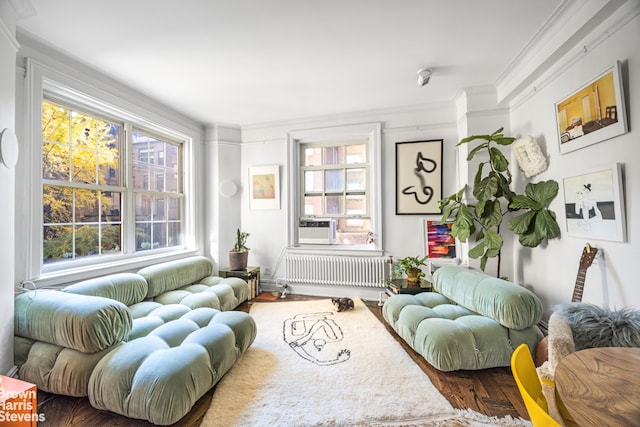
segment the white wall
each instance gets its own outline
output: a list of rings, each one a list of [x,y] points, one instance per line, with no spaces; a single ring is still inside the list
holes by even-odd
[[[14,251],[15,233],[14,229],[15,183],[15,168],[9,169],[0,163],[0,199],[4,205],[0,212],[0,285],[0,373],[6,374],[13,365],[13,344],[14,314],[13,294],[14,288]],[[15,68],[18,45],[15,39],[15,16],[7,1],[0,3],[0,132],[6,128],[15,131],[15,88],[16,72]]]
[[[546,75],[541,75],[534,85],[527,88],[527,95],[514,103],[511,118],[511,130],[514,135],[532,135],[542,142],[543,151],[548,154],[549,166],[547,171],[533,178],[534,181],[554,179],[562,183],[562,178],[575,175],[617,162],[624,163],[624,176],[626,207],[627,240],[623,243],[563,236],[550,242],[546,248],[525,249],[516,245],[514,253],[514,269],[520,282],[531,289],[543,299],[548,315],[551,305],[571,301],[582,249],[588,241],[604,253],[604,258],[588,269],[582,301],[613,307],[640,306],[640,294],[634,260],[640,253],[640,228],[635,222],[640,211],[640,152],[639,134],[640,118],[638,111],[640,104],[640,50],[637,43],[640,38],[640,21],[637,4],[632,3],[590,33]],[[557,139],[554,104],[571,92],[610,67],[617,60],[622,60],[629,129],[629,133],[565,154],[560,153]],[[562,230],[565,220],[563,197],[561,193],[550,205],[557,215]]]
[[[263,277],[268,280],[276,267],[279,255],[287,245],[287,204],[290,200],[290,195],[286,194],[288,172],[286,163],[287,153],[287,132],[298,130],[370,122],[382,122],[382,202],[383,238],[386,254],[398,257],[424,254],[423,243],[421,237],[421,218],[440,219],[439,215],[395,215],[395,143],[400,142],[439,139],[444,139],[444,171],[443,194],[448,195],[458,190],[459,186],[455,179],[456,145],[458,141],[455,107],[453,103],[445,105],[434,105],[403,109],[379,111],[319,118],[293,122],[243,128],[242,135],[242,176],[243,188],[247,188],[248,167],[270,164],[280,164],[281,206],[279,210],[264,211],[250,210],[247,192],[242,193],[242,228],[251,234],[248,244],[251,248],[249,264],[261,266]],[[283,277],[282,265],[272,279]]]

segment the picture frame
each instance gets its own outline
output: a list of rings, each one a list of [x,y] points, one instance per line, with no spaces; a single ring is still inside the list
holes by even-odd
[[[413,215],[442,214],[438,203],[442,198],[442,185],[443,139],[430,140],[401,142],[396,143],[396,215]]]
[[[568,236],[591,239],[626,242],[626,226],[622,172],[623,166],[620,162],[609,166],[597,168],[578,175],[563,178],[563,191],[565,207],[565,231]]]
[[[422,219],[422,227],[424,247],[424,254],[431,259],[441,259],[439,260],[455,259],[460,254],[460,249],[457,240],[451,234],[452,221],[443,222],[436,220]]]
[[[265,165],[261,166],[249,167],[249,183],[250,205],[250,210],[276,210],[280,209],[280,192],[279,165]]]
[[[568,153],[628,132],[621,74],[621,66],[619,60],[617,62],[581,87],[559,101],[555,104],[556,126],[559,149],[562,154]]]

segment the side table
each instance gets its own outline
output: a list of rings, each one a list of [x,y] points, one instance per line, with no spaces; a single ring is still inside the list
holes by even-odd
[[[406,279],[392,279],[387,285],[386,293],[390,296],[398,294],[410,294],[414,295],[423,292],[428,292],[432,290],[432,285],[428,280],[420,279],[419,286],[410,287]]]
[[[248,266],[245,270],[237,270],[223,269],[219,270],[218,275],[223,278],[232,277],[236,277],[241,278],[246,281],[249,285],[250,291],[249,295],[249,299],[252,299],[259,295],[261,291],[260,284],[260,267],[252,267]]]

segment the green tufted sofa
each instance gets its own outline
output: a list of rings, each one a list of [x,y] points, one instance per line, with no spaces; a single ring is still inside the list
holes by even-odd
[[[248,313],[231,310],[249,298],[249,285],[240,278],[223,278],[212,276],[212,262],[204,257],[197,256],[150,266],[135,273],[118,273],[84,281],[59,290],[38,290],[23,293],[15,297],[15,360],[21,379],[34,383],[43,391],[73,396],[87,396],[94,407],[161,425],[173,424],[189,412],[195,402],[218,382],[255,340],[256,324]]]
[[[490,276],[480,272],[457,266],[448,266],[437,269],[433,276],[433,292],[425,292],[414,295],[401,294],[393,296],[386,300],[383,307],[383,318],[413,349],[419,353],[433,366],[442,371],[473,370],[504,366],[509,366],[512,352],[523,342],[533,350],[543,335],[537,325],[542,315],[542,305],[538,297],[527,289],[507,281]]]

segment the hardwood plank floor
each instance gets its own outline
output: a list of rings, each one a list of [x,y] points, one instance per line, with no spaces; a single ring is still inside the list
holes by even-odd
[[[418,354],[409,347],[383,320],[381,309],[376,301],[364,301],[368,308],[385,326],[389,332],[402,346],[413,360],[426,374],[432,382],[455,408],[467,408],[491,416],[503,416],[508,415],[529,419],[509,367],[472,371],[441,372],[431,366]],[[46,420],[38,425],[43,426],[61,427],[92,426],[96,427],[107,426],[152,426],[147,422],[128,418],[93,408],[90,404],[88,398],[79,398],[55,395],[38,391],[38,412],[44,415]],[[209,407],[215,387],[197,402],[189,413],[173,426],[190,427],[199,426]],[[283,301],[314,299],[315,297],[290,295]],[[243,303],[237,310],[249,311],[251,303]],[[279,300],[271,303],[277,304],[284,300]]]

